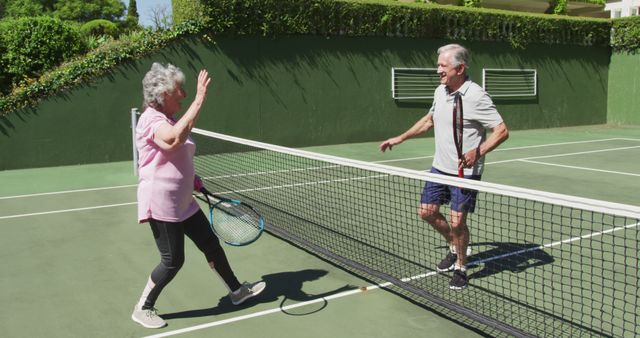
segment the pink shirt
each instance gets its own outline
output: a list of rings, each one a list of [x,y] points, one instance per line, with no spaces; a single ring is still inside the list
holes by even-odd
[[[138,221],[142,223],[147,221],[151,218],[162,221],[173,222],[182,222],[197,212],[199,207],[192,195],[195,175],[193,163],[193,158],[195,151],[195,144],[189,136],[186,143],[171,151],[162,150],[153,140],[156,131],[164,122],[174,126],[175,121],[153,108],[147,108],[141,116],[136,127],[136,144],[139,160],[139,182],[137,194],[138,204]]]

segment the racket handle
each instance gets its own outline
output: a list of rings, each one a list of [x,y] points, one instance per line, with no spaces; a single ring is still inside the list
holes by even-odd
[[[196,175],[195,174],[194,181],[194,190],[200,192],[201,192],[201,190],[204,186],[204,185],[200,177]]]
[[[458,170],[458,177],[460,178],[464,178],[464,169],[460,168]],[[463,187],[458,187],[461,189],[463,189]]]

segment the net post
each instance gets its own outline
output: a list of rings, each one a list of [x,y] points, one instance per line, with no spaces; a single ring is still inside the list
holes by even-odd
[[[136,108],[132,108],[131,111],[131,122],[132,146],[133,172],[135,176],[138,176],[138,155],[136,147],[136,127],[138,118],[140,114],[138,109]]]

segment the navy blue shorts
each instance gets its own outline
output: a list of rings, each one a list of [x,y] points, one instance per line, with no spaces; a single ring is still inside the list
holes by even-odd
[[[451,203],[451,209],[460,212],[470,212],[468,213],[474,212],[477,193],[477,190],[465,189],[455,186],[451,186],[443,184],[427,181],[425,184],[421,197],[421,204],[434,204],[441,205]],[[430,171],[432,173],[456,177],[458,176],[442,172],[437,169],[432,167]],[[465,178],[479,181],[481,177],[480,175],[466,175]]]

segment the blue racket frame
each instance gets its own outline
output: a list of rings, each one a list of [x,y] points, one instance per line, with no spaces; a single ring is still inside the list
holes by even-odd
[[[209,192],[206,188],[202,188],[200,191],[205,198],[195,197],[207,203],[209,207],[209,222],[211,229],[217,237],[223,240],[227,244],[233,246],[245,246],[254,242],[260,238],[265,228],[265,221],[261,214],[254,208],[250,205],[239,200],[226,198]],[[257,225],[257,227],[254,227],[257,231],[256,235],[249,240],[237,241],[230,240],[225,236],[217,231],[214,225],[214,211],[218,209],[226,213],[223,209],[218,206],[224,203],[239,207],[241,206],[251,211],[252,217]],[[210,197],[214,198],[217,202],[212,203]]]

